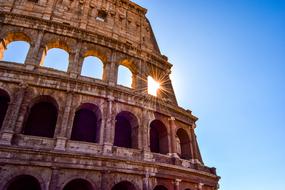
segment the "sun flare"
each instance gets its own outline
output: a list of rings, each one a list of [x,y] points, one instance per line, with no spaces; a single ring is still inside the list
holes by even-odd
[[[148,76],[148,94],[155,96],[157,96],[157,92],[160,87],[160,83],[156,81],[150,76]]]

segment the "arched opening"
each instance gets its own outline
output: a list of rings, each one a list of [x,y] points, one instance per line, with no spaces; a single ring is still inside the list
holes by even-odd
[[[114,145],[115,146],[129,148],[138,148],[138,122],[136,116],[135,117],[132,113],[125,111],[121,112],[116,116],[115,132]]]
[[[132,84],[133,80],[132,82],[133,75],[129,68],[126,67],[122,65],[119,65],[118,70],[118,75],[117,84],[130,88],[132,88]]]
[[[161,185],[157,185],[153,190],[168,190],[165,186]]]
[[[164,124],[159,120],[155,120],[151,122],[150,127],[150,148],[151,152],[163,154],[167,154],[169,152],[168,148],[169,144],[168,141],[168,137],[167,130]]]
[[[96,106],[92,104],[86,103],[87,104],[82,104],[76,112],[74,118],[72,132],[71,136],[71,140],[99,143],[99,138],[101,122],[101,114],[100,109]]]
[[[117,183],[114,187],[113,185],[112,190],[136,190],[135,186],[131,183],[127,181],[123,181],[119,183]]]
[[[5,37],[5,38],[0,41],[0,60],[11,62],[21,63],[22,65],[25,61],[30,47],[31,40],[28,36],[21,32],[9,32]]]
[[[67,71],[69,63],[69,55],[67,51],[63,49],[59,48],[52,48],[47,50],[46,54],[46,56],[44,52],[44,54],[41,62],[41,66],[51,68],[62,71]]]
[[[9,97],[8,93],[3,90],[0,89],[0,130],[3,124],[3,122],[5,118],[8,107],[10,101],[10,97]]]
[[[98,79],[102,79],[103,75],[103,65],[104,67],[102,60],[94,56],[89,56],[85,58],[83,62],[81,73],[82,76],[85,76]]]
[[[35,102],[31,108],[30,107],[29,113],[23,133],[27,135],[39,136],[52,138],[54,135],[58,112],[57,109],[57,105],[53,99],[49,97],[45,96],[42,96]]]
[[[180,143],[180,152],[178,152],[179,156],[184,159],[191,159],[191,154],[190,141],[189,137],[187,133],[184,129],[180,128],[181,129],[178,129],[176,134],[179,140],[178,143]]]
[[[3,61],[12,62],[23,64],[24,64],[30,47],[30,45],[28,42],[24,41],[13,41],[7,45],[7,49],[4,51],[3,60]]]
[[[86,180],[82,179],[75,179],[71,181],[64,186],[63,190],[93,190],[92,184]]]
[[[41,190],[41,188],[40,184],[36,178],[32,176],[28,175],[20,175],[22,176],[18,176],[13,179],[12,179],[7,188],[7,190],[37,190]]]

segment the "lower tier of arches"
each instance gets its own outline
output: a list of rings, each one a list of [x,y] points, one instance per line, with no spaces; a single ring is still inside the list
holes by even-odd
[[[215,175],[206,175],[198,171],[187,170],[177,167],[161,165],[155,162],[136,162],[131,160],[131,158],[125,159],[119,159],[115,157],[101,156],[103,157],[95,157],[79,154],[70,154],[63,152],[50,153],[45,151],[25,150],[16,150],[16,148],[0,147],[0,160],[1,164],[0,177],[0,189],[5,190],[20,190],[24,189],[37,190],[217,190],[219,177]]]

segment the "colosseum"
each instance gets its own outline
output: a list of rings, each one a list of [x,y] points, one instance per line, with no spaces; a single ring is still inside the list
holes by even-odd
[[[178,106],[173,88],[169,77],[172,65],[168,61],[167,57],[161,54],[150,24],[146,16],[146,9],[128,0],[0,0],[0,148],[0,190],[7,190],[207,190],[217,190],[219,178],[215,169],[204,165],[199,149],[195,133],[197,119],[191,112]],[[67,55],[67,65],[63,68],[50,67],[46,63],[47,56],[55,49],[62,51]],[[6,57],[7,52],[21,42],[27,50],[23,61],[12,61]],[[90,76],[83,72],[87,59],[93,58],[99,61],[96,67],[103,72],[99,77]],[[130,73],[130,85],[119,82],[121,77],[120,69],[124,69]],[[16,49],[12,56],[17,57],[19,53]],[[153,91],[151,86],[156,86]]]

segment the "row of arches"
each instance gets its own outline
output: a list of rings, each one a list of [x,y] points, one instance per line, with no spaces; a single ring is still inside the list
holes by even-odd
[[[5,190],[21,190],[25,189],[34,190],[41,190],[42,186],[38,180],[34,176],[28,175],[22,175],[15,177],[7,183]],[[79,178],[77,178],[68,182],[63,186],[62,190],[94,190],[96,189],[88,180]],[[122,181],[120,182],[115,184],[111,189],[112,190],[138,190],[138,188],[132,183],[128,181]],[[157,185],[152,189],[155,190],[168,190],[168,188],[162,185]],[[184,189],[187,190],[191,190],[189,189]]]
[[[50,96],[39,96],[30,102],[23,124],[22,133],[26,135],[45,137],[52,138],[54,137],[57,124],[57,120],[59,113],[59,107],[55,99]],[[71,133],[69,137],[71,140],[95,143],[100,143],[100,133],[102,126],[102,113],[100,109],[97,105],[89,103],[82,103],[76,110],[74,115]],[[118,147],[138,149],[139,139],[139,122],[137,116],[128,111],[122,111],[116,114],[115,121],[113,145]],[[165,154],[169,153],[170,138],[165,124],[161,120],[155,119],[149,123],[149,134],[144,134],[149,140],[150,151],[154,153]],[[176,133],[177,137],[178,153],[182,159],[191,159],[190,138],[186,131],[182,128],[179,128]],[[0,127],[2,126],[9,105],[10,99],[8,93],[0,88]]]
[[[87,51],[82,55],[84,59],[76,60],[79,61],[79,65],[75,66],[72,64],[76,56],[78,57],[79,55],[75,55],[65,43],[61,41],[51,41],[44,45],[41,58],[39,65],[43,67],[52,68],[56,70],[67,72],[71,68],[76,71],[80,75],[86,77],[102,80],[107,80],[108,67],[106,69],[106,64],[108,63],[107,58],[100,53],[96,51],[92,50]],[[14,33],[9,33],[0,43],[0,60],[9,62],[13,62],[22,64],[26,63],[28,55],[33,53],[37,50],[29,50],[35,45],[32,45],[32,40],[22,32],[18,32]],[[137,82],[137,77],[138,70],[137,66],[134,66],[133,62],[126,59],[121,59],[116,65],[114,69],[114,73],[111,74],[114,79],[116,84],[124,86],[130,88],[136,88]],[[157,96],[157,91],[159,88],[159,84],[158,86],[150,85],[152,81],[156,81],[155,76],[150,76],[151,74],[145,79],[149,88],[145,91],[154,96]],[[32,64],[37,64],[36,61],[35,59]],[[146,89],[139,89],[143,91]]]
[[[45,52],[45,55],[41,62],[41,66],[55,69],[61,71],[67,71],[69,63],[69,56],[68,52],[63,49],[59,48],[51,48]],[[24,64],[30,48],[30,43],[23,41],[13,41],[8,44],[2,58],[3,61],[19,63],[20,64]],[[99,58],[95,56],[88,56],[84,58],[80,74],[87,77],[103,80],[103,72],[104,66],[103,61]],[[123,65],[119,65],[118,70],[118,75],[117,84],[125,86],[131,88],[132,86],[132,72],[127,67]]]

